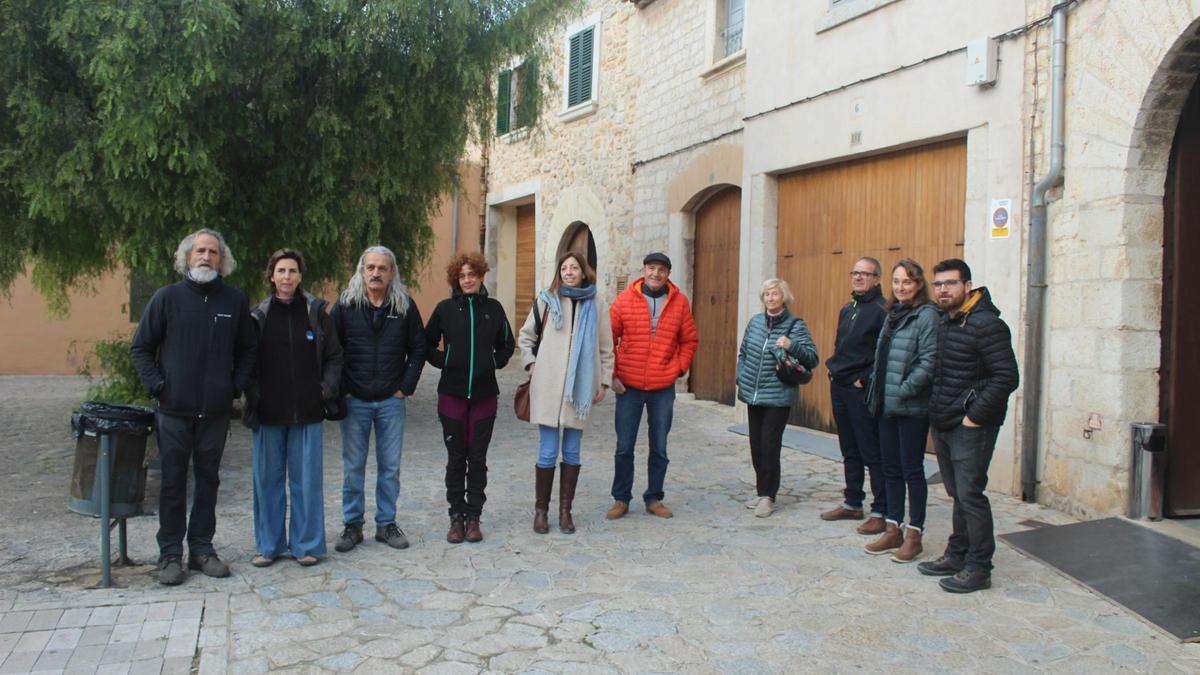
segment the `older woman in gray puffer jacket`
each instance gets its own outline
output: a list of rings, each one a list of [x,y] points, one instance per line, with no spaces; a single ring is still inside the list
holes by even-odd
[[[865,546],[866,553],[881,555],[894,551],[892,561],[900,563],[911,562],[922,553],[921,539],[924,527],[928,490],[924,470],[924,454],[929,427],[928,405],[933,377],[937,345],[938,312],[932,303],[922,267],[912,259],[901,259],[892,270],[892,299],[887,305],[887,316],[877,344],[874,373],[868,386],[867,407],[878,420],[887,499],[886,529],[879,539]],[[909,520],[903,522],[906,491],[909,505]]]
[[[748,405],[748,422],[752,463],[756,472],[757,496],[747,503],[747,508],[754,508],[756,517],[767,517],[773,512],[780,481],[780,460],[782,437],[791,408],[797,401],[797,387],[784,385],[776,375],[777,354],[784,350],[811,371],[820,360],[804,320],[789,313],[788,306],[794,299],[786,282],[781,279],[769,279],[762,284],[759,295],[766,311],[750,318],[738,354],[736,375],[739,399]]]

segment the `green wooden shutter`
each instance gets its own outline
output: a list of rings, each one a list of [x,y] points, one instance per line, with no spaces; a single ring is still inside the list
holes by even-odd
[[[511,86],[512,70],[504,70],[499,73],[497,94],[496,101],[496,134],[503,134],[508,133],[510,126],[510,116]]]
[[[589,101],[592,97],[592,68],[594,44],[594,27],[590,27],[571,36],[569,44],[568,107]]]
[[[518,87],[519,91],[516,109],[516,119],[514,127],[518,128],[532,125],[537,122],[538,111],[535,104],[538,99],[535,88],[539,86],[537,60],[529,59],[520,67],[518,79]]]

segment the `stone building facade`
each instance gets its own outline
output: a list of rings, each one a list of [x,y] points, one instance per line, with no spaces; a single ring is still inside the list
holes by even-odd
[[[799,307],[821,344],[848,289],[843,276],[858,255],[876,255],[887,266],[907,255],[930,268],[943,257],[964,257],[1007,320],[1025,373],[1030,204],[1034,184],[1046,173],[1050,141],[1051,13],[1059,4],[1067,11],[1064,181],[1049,192],[1046,310],[1042,330],[1034,333],[1043,375],[1014,394],[991,468],[991,488],[1054,505],[1086,518],[1124,512],[1131,479],[1130,423],[1168,421],[1168,472],[1200,474],[1200,423],[1192,430],[1185,414],[1198,404],[1188,383],[1199,380],[1200,327],[1192,325],[1189,296],[1179,290],[1194,247],[1187,226],[1200,218],[1190,210],[1189,170],[1192,93],[1200,67],[1200,4],[1187,0],[1146,3],[1117,0],[978,0],[968,12],[948,12],[938,0],[592,0],[585,10],[600,22],[598,106],[577,119],[559,108],[543,115],[536,131],[499,138],[489,150],[487,251],[499,262],[495,282],[503,299],[516,278],[514,207],[535,204],[538,286],[549,280],[548,263],[565,244],[573,224],[587,223],[596,242],[602,287],[611,296],[637,269],[643,252],[662,248],[676,261],[672,278],[694,297],[698,320],[706,305],[735,318],[737,331],[759,310],[757,288],[762,279],[782,275],[801,289]],[[736,240],[721,245],[736,279],[731,302],[705,285],[709,207],[719,201],[736,211]],[[1168,511],[1200,514],[1200,484],[1167,480]],[[828,431],[817,380],[793,419]],[[740,9],[739,43],[729,50],[729,18]],[[1033,386],[1042,396],[1030,420],[1022,409]],[[1021,484],[1022,468],[1034,470],[1035,487]],[[1036,430],[1031,444],[1021,437],[1025,429]]]

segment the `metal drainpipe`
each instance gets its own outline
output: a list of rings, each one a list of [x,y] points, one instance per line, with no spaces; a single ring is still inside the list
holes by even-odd
[[[1035,184],[1032,192],[1029,239],[1027,253],[1028,267],[1024,361],[1023,423],[1021,465],[1022,497],[1025,502],[1035,502],[1038,479],[1042,376],[1044,311],[1046,289],[1047,219],[1047,191],[1061,182],[1063,174],[1064,138],[1066,21],[1068,0],[1058,0],[1052,11],[1050,165],[1047,174]]]

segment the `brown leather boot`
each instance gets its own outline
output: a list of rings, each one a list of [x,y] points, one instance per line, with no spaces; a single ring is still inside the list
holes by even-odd
[[[919,557],[923,550],[922,543],[922,534],[921,530],[911,527],[906,527],[904,533],[904,540],[902,546],[892,554],[891,561],[898,563],[909,563]]]
[[[904,538],[903,534],[897,525],[891,522],[887,522],[885,532],[880,538],[864,547],[864,549],[868,554],[877,555],[885,554],[894,549],[901,547],[904,542]]]
[[[562,463],[561,468],[559,502],[559,526],[562,533],[573,534],[576,530],[572,517],[571,511],[581,466]]]
[[[855,510],[849,509],[844,506],[839,506],[831,510],[820,513],[820,518],[825,521],[854,520],[861,520],[865,514],[861,509]]]
[[[886,529],[886,525],[885,521],[882,517],[872,516],[856,528],[857,533],[863,535],[877,535],[883,533]]]
[[[464,528],[463,517],[459,514],[453,514],[448,532],[446,536],[447,543],[456,544],[461,543],[464,539]]]
[[[535,487],[536,493],[533,529],[536,533],[545,534],[549,532],[548,519],[549,502],[554,480],[555,466],[545,468],[536,466],[536,482]]]
[[[482,541],[483,537],[480,526],[480,516],[476,515],[468,515],[465,517],[464,530],[464,536],[466,541],[472,543],[477,543]]]

